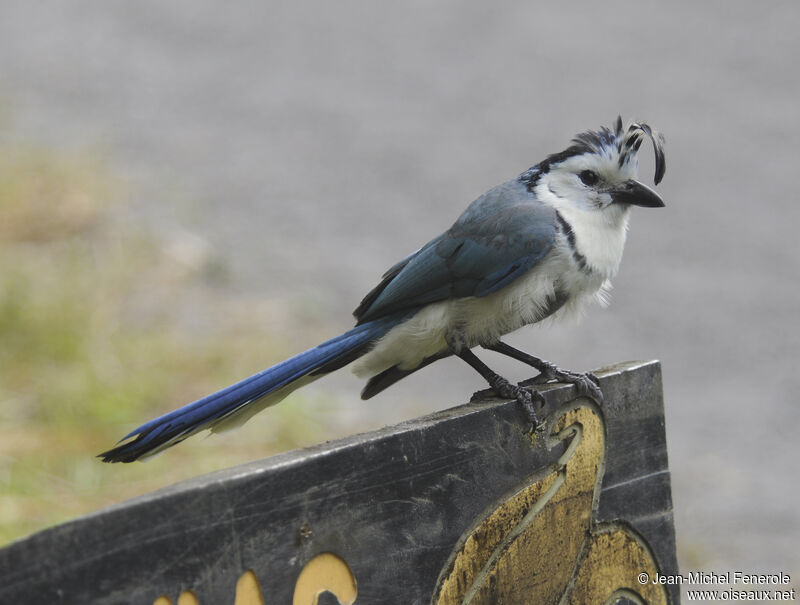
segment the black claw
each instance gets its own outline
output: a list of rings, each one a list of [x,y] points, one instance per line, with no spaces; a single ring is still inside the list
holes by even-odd
[[[574,385],[579,396],[583,396],[591,399],[599,404],[603,404],[603,396],[600,386],[600,380],[596,375],[590,372],[584,374],[563,370],[549,363],[541,368],[541,373],[532,379],[524,381],[520,384],[526,386],[544,384],[551,381],[567,383]]]
[[[574,374],[572,377],[577,390],[580,395],[585,396],[594,400],[599,404],[602,404],[603,398],[602,392],[599,386],[599,379],[594,375],[590,373],[585,374]]]
[[[530,405],[524,407],[532,427],[531,433],[534,433],[544,425],[539,421],[536,409],[537,403],[540,410],[544,406],[545,402],[544,396],[538,391],[534,389],[529,389],[520,387],[522,391],[526,392],[530,397]]]
[[[517,401],[521,404],[530,424],[532,425],[532,432],[534,432],[539,425],[539,422],[534,403],[533,393],[526,389],[520,387],[516,387],[518,390]]]
[[[510,399],[516,399],[520,404],[533,428],[532,432],[536,430],[540,425],[534,402],[535,401],[542,405],[544,401],[543,397],[537,391],[524,388],[520,386],[511,384],[505,379],[499,376],[495,375],[491,385],[494,392],[500,397]]]

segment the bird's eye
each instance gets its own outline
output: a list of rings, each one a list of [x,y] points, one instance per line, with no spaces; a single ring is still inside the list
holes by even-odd
[[[598,182],[599,178],[596,173],[590,170],[585,170],[578,174],[580,179],[585,185],[590,186],[594,185]]]

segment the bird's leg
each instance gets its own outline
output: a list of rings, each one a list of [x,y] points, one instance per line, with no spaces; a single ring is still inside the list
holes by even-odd
[[[501,398],[516,399],[522,406],[534,430],[539,427],[539,423],[535,408],[534,401],[542,405],[544,401],[542,395],[536,391],[512,384],[506,379],[494,372],[484,363],[467,347],[463,347],[458,350],[454,350],[455,354],[465,361],[485,379],[493,391]]]
[[[499,341],[494,344],[483,347],[508,356],[533,367],[541,373],[534,378],[521,384],[543,384],[552,380],[563,382],[575,385],[578,394],[592,399],[600,405],[603,401],[603,395],[599,385],[599,379],[592,373],[578,373],[564,370],[549,362],[519,350]]]

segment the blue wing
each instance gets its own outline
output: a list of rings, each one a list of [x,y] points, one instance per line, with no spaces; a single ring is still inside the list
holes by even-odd
[[[360,324],[398,311],[412,311],[430,303],[453,298],[486,296],[508,285],[531,269],[552,250],[557,230],[555,209],[537,199],[518,178],[494,188],[473,202],[450,229],[393,267],[385,274],[381,283],[366,296],[354,313]]]

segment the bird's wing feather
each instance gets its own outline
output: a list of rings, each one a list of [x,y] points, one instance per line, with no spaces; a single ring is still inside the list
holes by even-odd
[[[429,303],[453,298],[486,296],[510,284],[540,262],[552,249],[557,229],[557,222],[554,210],[534,197],[519,180],[515,180],[496,187],[474,201],[450,229],[389,270],[379,285],[366,296],[354,313],[360,323],[403,310],[411,311]]]

